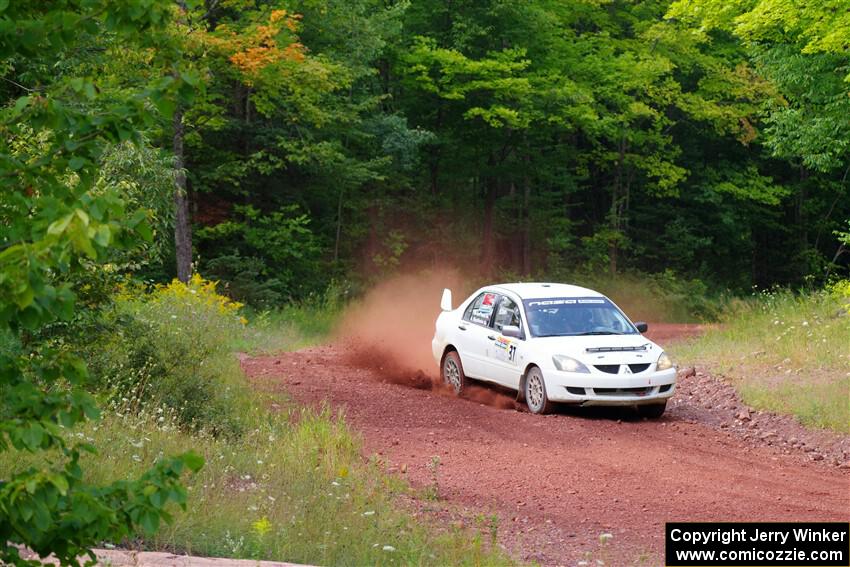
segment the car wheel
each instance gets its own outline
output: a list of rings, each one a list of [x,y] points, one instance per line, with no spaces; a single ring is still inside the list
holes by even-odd
[[[445,355],[441,370],[442,378],[445,384],[449,385],[454,390],[455,394],[461,394],[466,384],[466,380],[459,354],[455,351],[451,351]]]
[[[542,373],[538,367],[531,367],[527,373],[524,386],[524,396],[528,407],[532,414],[544,414],[549,412],[552,408],[552,404],[549,400],[547,395],[545,383]]]
[[[656,404],[641,405],[637,406],[638,414],[642,417],[653,419],[660,418],[664,414],[666,407],[666,399],[664,402]]]

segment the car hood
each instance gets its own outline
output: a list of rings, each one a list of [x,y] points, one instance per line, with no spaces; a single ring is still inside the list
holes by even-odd
[[[545,351],[550,355],[566,355],[586,363],[597,364],[615,364],[648,363],[655,362],[663,351],[660,347],[642,335],[600,335],[532,338],[538,348]]]

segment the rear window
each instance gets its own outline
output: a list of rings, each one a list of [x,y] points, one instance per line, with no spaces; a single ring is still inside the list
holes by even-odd
[[[479,325],[488,326],[492,315],[495,302],[496,302],[497,294],[490,292],[483,292],[474,300],[465,311],[463,319]]]

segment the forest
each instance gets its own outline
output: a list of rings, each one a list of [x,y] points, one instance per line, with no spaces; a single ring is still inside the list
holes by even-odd
[[[145,16],[169,21],[161,30],[140,32],[131,49],[117,33],[104,33],[95,4],[70,2],[62,9],[34,4],[6,7],[3,97],[18,121],[34,112],[81,113],[114,121],[111,143],[89,157],[98,168],[95,186],[121,186],[130,210],[147,209],[156,243],[116,260],[123,268],[151,281],[186,280],[193,270],[223,282],[232,298],[262,307],[300,299],[336,281],[370,282],[403,266],[461,265],[483,275],[572,277],[576,274],[663,273],[740,293],[757,286],[818,284],[848,269],[848,142],[850,138],[846,12],[836,0],[799,7],[789,2],[764,3],[748,12],[749,2],[596,1],[446,2],[209,0],[182,5],[138,0],[116,24],[141,26]],[[50,146],[44,123],[5,139],[7,167],[36,158]],[[118,100],[150,106],[143,124],[110,114]],[[86,22],[57,45],[53,36],[78,18]],[[146,87],[162,91],[142,102]]]
[[[300,308],[319,299],[332,308],[396,273],[425,268],[460,268],[471,279],[613,282],[630,278],[701,296],[746,296],[755,290],[850,291],[850,13],[846,0],[125,0],[0,1],[0,396],[0,454],[12,460],[0,466],[0,562],[21,563],[16,542],[69,563],[96,542],[125,540],[137,533],[153,534],[188,497],[180,476],[201,469],[204,460],[192,450],[199,430],[231,441],[254,430],[237,408],[258,405],[235,379],[232,339],[249,323],[279,316],[325,324]],[[179,456],[151,459],[134,479],[92,478],[83,472],[95,446],[68,434],[108,410],[150,420],[154,399],[189,440],[174,444]],[[351,460],[359,454],[340,436]],[[694,319],[718,315],[696,309]]]

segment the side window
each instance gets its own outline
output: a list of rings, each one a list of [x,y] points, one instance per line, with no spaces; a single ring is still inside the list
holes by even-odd
[[[464,313],[463,319],[477,324],[487,326],[489,323],[493,310],[497,294],[489,292],[484,292],[477,297],[469,306]]]
[[[514,301],[507,297],[503,296],[498,307],[495,319],[495,325],[496,330],[501,331],[504,326],[512,326],[521,327],[521,319],[518,305]]]

